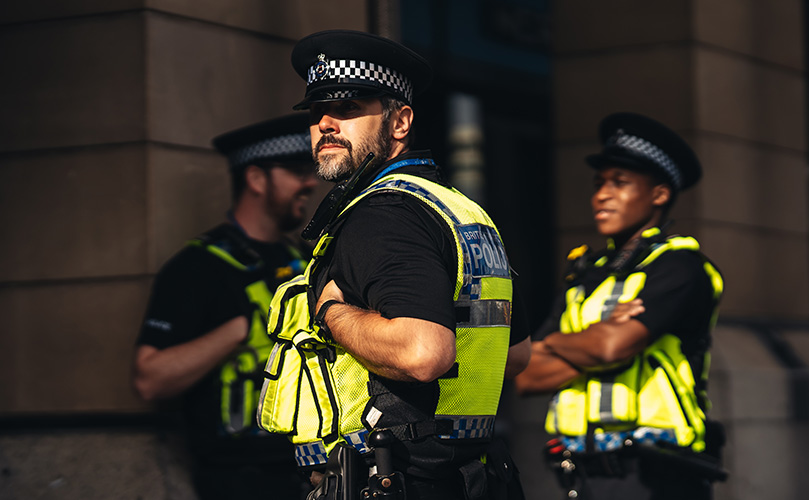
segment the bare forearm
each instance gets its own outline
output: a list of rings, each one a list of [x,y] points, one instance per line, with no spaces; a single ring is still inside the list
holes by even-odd
[[[175,396],[183,392],[201,379],[231,353],[243,341],[247,334],[248,323],[244,316],[238,316],[204,335],[191,341],[164,349],[159,349],[145,345],[139,347],[136,353],[134,367],[134,385],[136,390],[143,399],[148,400],[161,399]]]
[[[566,334],[555,332],[544,339],[546,346],[555,354],[572,364],[582,368],[596,368],[625,361],[642,351],[647,342],[649,332],[643,324],[636,320],[632,320],[622,323],[616,323],[610,320],[592,324],[582,332]]]
[[[577,377],[581,372],[575,367],[550,351],[543,341],[536,341],[531,344],[531,357],[526,369],[516,376],[515,383],[518,392],[522,395],[549,392],[554,391],[563,385]]]
[[[329,309],[325,319],[335,341],[348,351],[370,371],[384,377],[396,380],[428,382],[434,380],[448,371],[454,362],[456,353],[454,333],[445,327],[425,320],[404,317],[389,319],[382,317],[379,313],[344,304],[336,304]]]
[[[531,357],[531,342],[530,338],[526,338],[521,342],[509,348],[504,377],[507,379],[513,379],[527,367]]]

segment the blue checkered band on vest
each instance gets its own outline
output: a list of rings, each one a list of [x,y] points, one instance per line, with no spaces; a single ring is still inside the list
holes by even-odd
[[[450,435],[438,435],[439,439],[474,439],[489,438],[493,435],[495,416],[437,416],[437,418],[453,420],[453,429]],[[295,445],[295,458],[299,467],[305,467],[325,464],[328,458],[325,446],[321,440],[307,443]],[[363,454],[371,451],[367,444],[368,430],[364,429],[343,436],[347,443]]]
[[[673,182],[675,189],[679,190],[682,186],[682,177],[679,169],[674,161],[663,151],[652,143],[641,138],[629,135],[620,131],[606,141],[606,146],[618,146],[636,155],[644,158],[653,162],[659,166],[666,172]]]
[[[353,60],[341,60],[326,60],[327,71],[321,75],[316,74],[321,61],[311,66],[308,71],[307,85],[317,82],[333,80],[343,83],[350,83],[351,79],[377,83],[387,86],[403,97],[407,103],[412,102],[413,88],[411,81],[396,70],[370,62]]]
[[[675,432],[670,429],[660,429],[648,427],[641,427],[631,431],[595,433],[593,436],[594,440],[595,451],[610,451],[618,449],[624,446],[624,441],[628,438],[632,438],[636,443],[653,444],[661,442],[677,444],[677,440]],[[586,436],[560,436],[560,439],[566,448],[573,452],[586,452]]]
[[[232,168],[238,168],[252,163],[257,160],[279,158],[311,152],[311,146],[309,133],[302,133],[300,134],[292,134],[275,137],[251,144],[231,152],[228,156],[228,160]]]
[[[492,435],[494,428],[495,416],[466,416],[462,417],[452,416],[444,416],[436,415],[436,419],[449,418],[453,420],[453,429],[451,435],[439,435],[438,437],[442,439],[471,439],[488,438]]]
[[[303,467],[321,465],[326,463],[328,458],[325,446],[322,441],[309,442],[295,445],[295,458],[298,466]],[[370,452],[370,448],[367,445],[367,438],[369,431],[365,429],[343,436],[347,443],[354,447],[358,451],[362,454]]]

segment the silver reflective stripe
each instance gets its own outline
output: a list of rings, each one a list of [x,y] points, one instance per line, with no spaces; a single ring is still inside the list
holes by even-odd
[[[615,376],[604,376],[601,381],[601,385],[599,409],[599,418],[601,423],[609,423],[614,421],[612,410],[612,404],[614,380]]]
[[[612,407],[614,376],[606,376],[601,379],[601,388],[599,406],[599,419],[601,423],[610,423],[616,421],[613,416]],[[604,321],[609,318],[617,304],[619,299],[623,292],[625,281],[621,280],[616,282],[609,297],[605,301],[602,307],[601,320]]]
[[[602,308],[601,320],[603,321],[608,319],[617,304],[619,299],[623,292],[624,284],[625,282],[622,280],[616,282],[613,288],[611,295],[606,299]]]
[[[476,300],[478,301],[458,302],[454,303],[456,308],[469,308],[469,321],[460,321],[455,325],[458,327],[473,328],[482,327],[506,327],[510,326],[511,318],[511,305],[509,301],[505,300]]]

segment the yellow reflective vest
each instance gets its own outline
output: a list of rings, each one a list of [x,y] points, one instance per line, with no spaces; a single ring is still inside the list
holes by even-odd
[[[487,438],[491,435],[501,390],[510,337],[512,287],[509,264],[497,229],[483,209],[456,190],[408,174],[389,174],[373,183],[346,207],[341,217],[363,198],[379,192],[396,192],[415,197],[437,213],[454,236],[457,260],[454,300],[458,322],[456,326],[457,372],[439,379],[439,396],[434,421],[415,422],[398,430],[400,440],[430,435],[443,439]],[[296,445],[296,458],[301,466],[322,464],[337,441],[345,441],[366,453],[365,436],[380,418],[379,409],[373,405],[369,372],[345,350],[320,338],[312,320],[312,307],[316,299],[310,281],[314,270],[335,236],[324,234],[317,244],[312,261],[303,275],[278,287],[270,309],[268,333],[277,342],[267,364],[258,418],[261,426],[272,432],[286,433]]]
[[[235,251],[240,244],[234,240],[233,229],[228,232],[211,231],[217,236],[211,237],[206,235],[188,242],[188,246],[194,246],[202,248],[241,272],[255,274],[258,279],[245,286],[244,292],[249,300],[255,306],[250,319],[248,338],[238,351],[224,361],[219,369],[220,391],[220,422],[225,432],[234,435],[257,430],[256,421],[256,413],[262,378],[262,370],[274,344],[266,335],[267,312],[273,294],[269,289],[266,281],[259,277],[273,271],[278,278],[301,272],[307,264],[297,250],[292,247],[287,247],[293,259],[287,266],[273,270],[263,270],[264,263],[256,255],[248,256],[242,251]]]
[[[680,339],[672,334],[665,334],[620,368],[598,372],[584,372],[554,396],[546,420],[546,429],[549,433],[575,437],[594,436],[597,440],[599,434],[626,431],[640,428],[670,433],[677,445],[699,452],[705,448],[705,412],[709,404],[706,394],[698,394],[698,384],[689,362],[682,351]],[[650,246],[648,253],[626,273],[610,275],[587,297],[582,285],[570,287],[565,294],[565,309],[561,317],[559,327],[561,332],[566,334],[580,332],[592,324],[608,318],[614,304],[626,302],[636,298],[646,283],[645,268],[666,252],[675,251],[699,252],[699,246],[695,238],[678,236],[660,240]],[[716,309],[723,290],[722,276],[712,264],[703,257],[703,269],[710,281],[714,291],[714,311],[710,327],[716,322]],[[703,371],[695,376],[707,378],[709,355],[706,351]],[[643,234],[648,238],[659,234],[659,229],[653,228]],[[606,259],[602,258],[593,265],[599,267],[604,265]]]

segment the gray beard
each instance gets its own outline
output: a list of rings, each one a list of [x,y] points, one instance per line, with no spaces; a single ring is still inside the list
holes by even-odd
[[[375,137],[371,139],[364,137],[359,140],[356,145],[346,142],[346,151],[339,155],[320,155],[315,153],[317,172],[318,176],[325,180],[335,182],[348,178],[354,172],[369,153],[373,152],[378,159],[387,160],[392,150],[392,137],[387,132],[390,119],[383,121]]]

